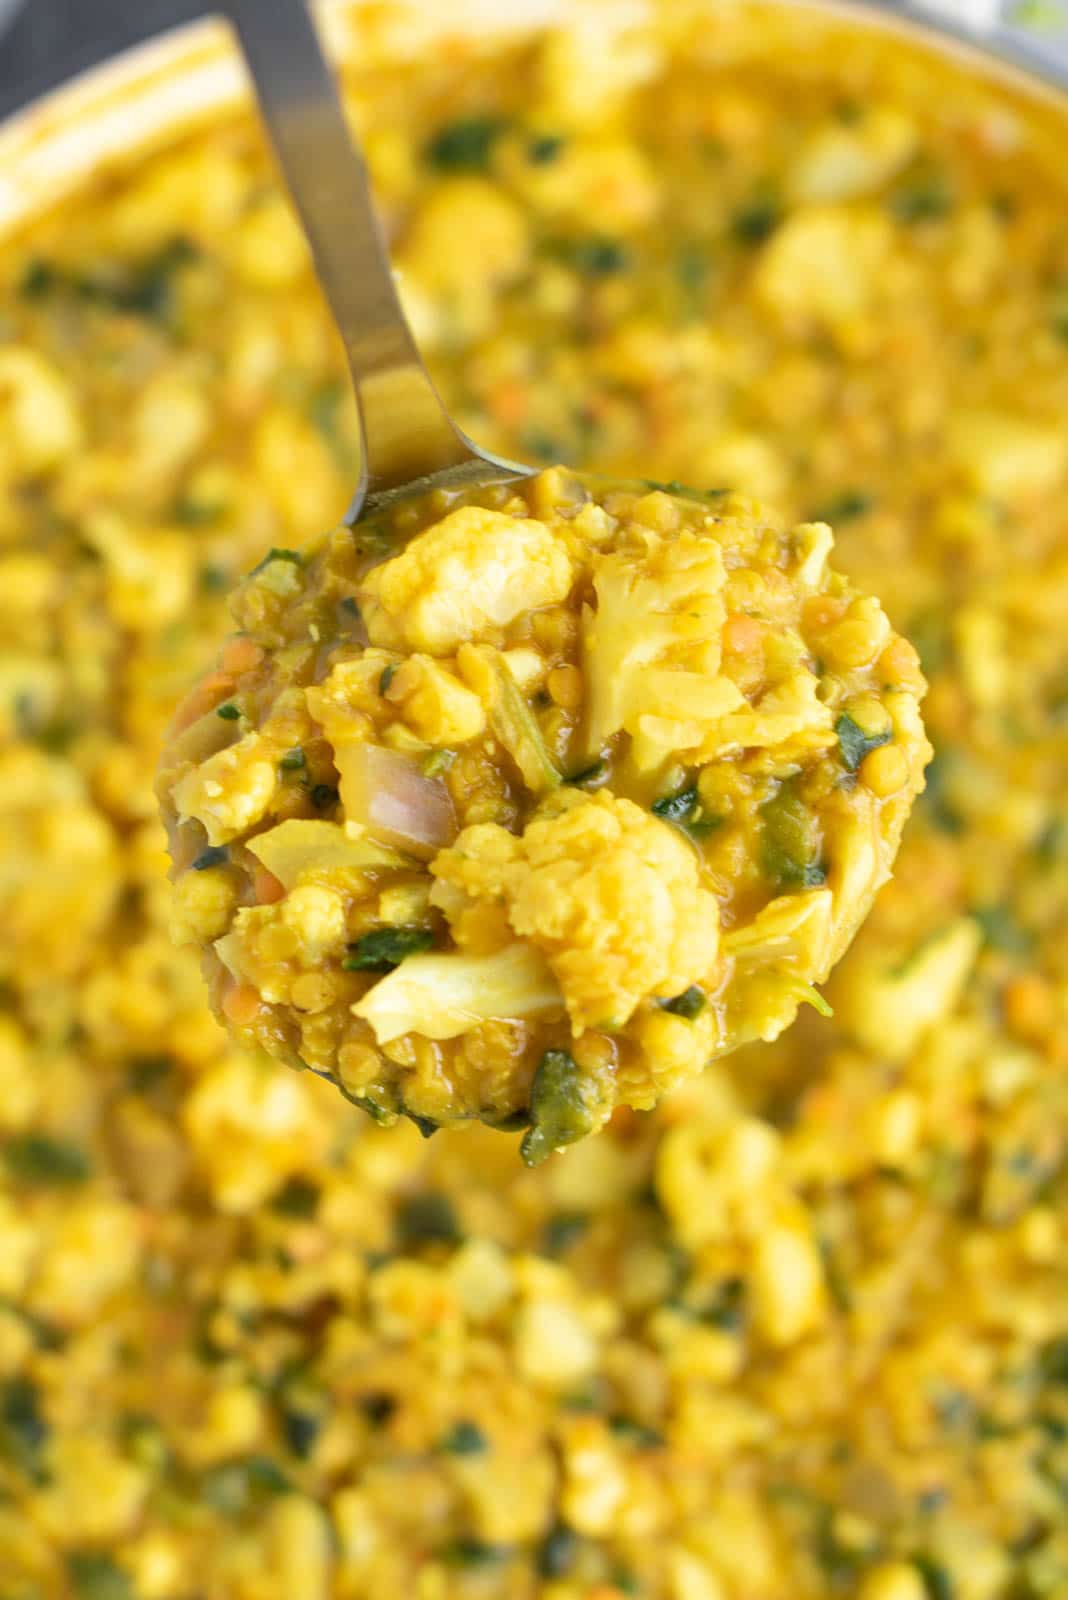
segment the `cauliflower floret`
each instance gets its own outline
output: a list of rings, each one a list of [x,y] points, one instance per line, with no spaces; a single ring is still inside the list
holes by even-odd
[[[918,139],[914,120],[896,107],[874,107],[864,110],[856,121],[848,123],[834,117],[803,141],[795,156],[788,184],[793,198],[802,203],[844,200],[873,191],[895,174],[913,154]]]
[[[321,685],[306,688],[305,699],[309,712],[321,726],[329,742],[336,747],[373,736],[376,717],[381,717],[387,710],[381,692],[383,677],[396,663],[395,655],[380,649],[367,649],[360,657],[338,662]]]
[[[415,655],[402,664],[393,676],[387,691],[387,699],[398,706],[406,724],[418,738],[432,745],[453,746],[467,742],[483,732],[486,724],[486,715],[479,697],[436,661],[425,655]]]
[[[583,646],[589,698],[586,743],[591,753],[596,755],[621,727],[640,735],[640,716],[655,709],[647,703],[647,678],[650,665],[681,652],[694,672],[679,671],[674,689],[683,696],[689,687],[707,693],[707,679],[718,671],[725,610],[722,594],[726,575],[721,547],[712,540],[685,533],[669,543],[651,536],[643,553],[618,552],[598,557],[592,562],[597,609],[586,608],[583,617]]]
[[[459,921],[465,902],[506,899],[511,928],[543,951],[561,988],[576,1036],[589,1026],[623,1025],[646,996],[671,996],[708,977],[717,964],[719,941],[718,904],[700,885],[695,855],[679,834],[629,800],[605,794],[590,796],[568,793],[530,824],[520,841],[513,840],[494,824],[463,831],[453,848],[438,855],[431,869],[437,881],[431,899]]]
[[[276,792],[278,781],[276,761],[265,740],[257,733],[250,733],[235,744],[220,751],[182,777],[174,786],[174,801],[179,817],[196,819],[202,823],[212,845],[224,844],[248,829],[266,813]]]
[[[301,957],[304,965],[314,966],[327,952],[337,950],[344,941],[346,920],[344,899],[335,890],[319,884],[303,884],[291,891],[282,903],[281,918],[284,925],[296,933],[300,941]]]
[[[175,885],[170,924],[171,938],[176,945],[204,943],[219,937],[227,928],[238,898],[238,885],[233,873],[224,868],[214,868],[207,870],[185,872]]]
[[[565,546],[543,523],[469,505],[455,510],[416,538],[397,557],[373,569],[363,581],[360,603],[372,643],[389,648],[421,650],[432,656],[446,656],[487,629],[503,627],[521,613],[564,601],[572,584],[572,564]]]
[[[754,287],[758,299],[785,321],[810,321],[833,328],[869,314],[879,291],[881,277],[892,247],[892,231],[889,220],[877,213],[827,205],[808,207],[782,224],[765,247],[755,272]]]

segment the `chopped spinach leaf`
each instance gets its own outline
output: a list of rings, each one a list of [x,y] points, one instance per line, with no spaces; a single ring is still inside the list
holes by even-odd
[[[591,1219],[587,1213],[575,1211],[562,1211],[553,1215],[544,1225],[543,1236],[544,1250],[551,1255],[563,1254],[584,1235],[589,1227]]]
[[[192,869],[196,871],[203,871],[213,867],[225,864],[229,861],[229,852],[226,846],[209,846],[192,861]]]
[[[468,1420],[460,1420],[451,1426],[438,1442],[438,1449],[445,1453],[462,1456],[472,1455],[485,1453],[489,1448],[489,1443],[483,1430],[476,1424]]]
[[[835,727],[842,762],[848,772],[855,773],[866,756],[874,750],[890,742],[893,731],[888,728],[879,732],[866,732],[848,713],[844,712],[836,720]]]
[[[923,1582],[929,1600],[955,1600],[956,1587],[947,1569],[933,1558],[927,1555],[922,1554],[912,1557],[912,1563]]]
[[[731,220],[731,231],[737,241],[746,245],[758,245],[767,240],[783,220],[782,206],[774,197],[766,195],[756,197],[736,212]]]
[[[875,497],[866,491],[854,488],[845,490],[813,512],[810,520],[825,522],[834,527],[839,527],[869,513],[877,503]]]
[[[889,201],[890,211],[901,222],[911,224],[940,220],[947,216],[953,207],[953,197],[946,174],[930,166],[916,169],[892,192]]]
[[[409,956],[428,950],[433,946],[434,938],[432,930],[417,926],[385,926],[366,933],[348,947],[350,952],[342,961],[343,970],[356,971],[386,972],[395,968]]]
[[[1009,955],[1027,956],[1033,947],[1033,937],[1017,920],[1011,907],[1003,903],[993,903],[988,905],[972,909],[969,914],[979,923],[986,944]]]
[[[222,1514],[231,1515],[241,1514],[271,1497],[288,1492],[291,1487],[290,1480],[278,1465],[268,1456],[258,1455],[235,1461],[227,1462],[209,1470],[201,1480],[200,1491],[206,1502]]]
[[[461,1240],[462,1234],[457,1216],[451,1202],[445,1194],[435,1191],[425,1191],[405,1198],[398,1204],[395,1221],[397,1236],[402,1247],[411,1248],[430,1243],[456,1244]]]
[[[108,1555],[101,1551],[70,1552],[66,1558],[67,1574],[76,1600],[135,1600],[135,1590],[130,1576]]]
[[[532,137],[527,146],[527,158],[533,165],[547,165],[556,161],[566,145],[566,139],[563,135],[553,134],[545,134]]]
[[[440,128],[424,148],[424,156],[428,164],[439,173],[483,173],[488,171],[495,144],[507,125],[503,118],[491,115],[460,118]]]
[[[306,1219],[313,1217],[317,1212],[321,1194],[319,1186],[307,1179],[297,1176],[290,1176],[270,1201],[270,1209],[277,1214],[291,1218]]]
[[[41,1475],[41,1456],[50,1436],[50,1427],[42,1415],[38,1388],[29,1378],[13,1377],[0,1384],[0,1459],[7,1458],[18,1470],[35,1479]]]
[[[15,1180],[30,1185],[60,1187],[73,1186],[87,1181],[91,1174],[90,1163],[84,1151],[77,1146],[56,1139],[49,1135],[40,1133],[29,1133],[10,1137],[2,1149],[9,1172]]]
[[[531,1125],[520,1144],[521,1158],[528,1167],[541,1163],[557,1148],[579,1140],[591,1131],[595,1122],[595,1106],[593,1086],[567,1051],[553,1049],[545,1052],[535,1073],[531,1093]]]
[[[300,1460],[307,1460],[312,1453],[322,1428],[322,1418],[314,1413],[297,1409],[283,1411],[281,1420],[283,1436],[290,1451]]]
[[[241,712],[238,706],[232,702],[225,702],[216,708],[216,715],[223,720],[232,721],[240,720]]]
[[[676,997],[656,1002],[660,1009],[689,1020],[695,1019],[704,1009],[707,997],[698,986],[692,985]]]
[[[373,1391],[359,1397],[357,1403],[367,1420],[375,1426],[381,1426],[390,1420],[397,1410],[398,1402],[394,1396],[382,1391]]]
[[[691,785],[654,801],[651,808],[653,814],[662,820],[676,824],[697,842],[722,824],[723,819],[704,812],[696,786]]]
[[[543,1540],[537,1553],[537,1568],[539,1576],[550,1579],[566,1577],[573,1567],[579,1550],[579,1539],[572,1529],[563,1524],[557,1524]]]
[[[599,759],[571,775],[567,775],[562,779],[565,785],[578,787],[595,784],[607,776],[609,769],[607,761]]]

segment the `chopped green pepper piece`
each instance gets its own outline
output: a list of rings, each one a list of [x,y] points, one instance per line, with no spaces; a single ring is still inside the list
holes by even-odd
[[[775,796],[759,807],[763,823],[762,864],[767,877],[781,890],[818,886],[826,881],[826,872],[819,862],[819,832],[815,817],[800,795],[797,778],[784,780]]]
[[[216,708],[216,715],[223,720],[232,721],[240,720],[241,712],[238,706],[232,702],[226,702]]]
[[[213,867],[227,863],[229,859],[229,852],[226,846],[209,846],[192,861],[192,869],[196,871],[203,871]]]
[[[485,1434],[478,1425],[468,1420],[460,1420],[451,1426],[438,1442],[438,1447],[441,1451],[451,1454],[463,1456],[485,1453],[490,1447]]]
[[[657,1002],[660,1009],[689,1020],[693,1020],[704,1010],[706,1003],[706,995],[697,985],[691,985],[678,996]]]
[[[845,711],[836,720],[835,727],[842,763],[850,773],[855,773],[866,756],[872,751],[890,742],[893,730],[889,729],[874,733],[867,732]]]
[[[540,1164],[556,1149],[582,1139],[595,1125],[593,1086],[567,1051],[552,1049],[544,1053],[534,1076],[531,1094],[531,1125],[520,1145],[521,1158],[528,1167]]]
[[[349,946],[350,954],[345,957],[342,964],[344,970],[384,972],[392,970],[407,957],[431,949],[435,937],[430,929],[414,926],[389,926],[372,930]]]

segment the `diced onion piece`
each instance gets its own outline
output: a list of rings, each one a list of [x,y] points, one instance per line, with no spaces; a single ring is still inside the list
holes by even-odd
[[[351,833],[339,824],[324,820],[289,819],[247,841],[247,849],[290,891],[303,872],[312,869],[379,868],[404,866],[403,857],[356,832]]]
[[[528,944],[518,942],[493,955],[431,954],[412,956],[378,982],[352,1007],[354,1014],[369,1022],[380,1045],[412,1031],[437,1041],[457,1037],[489,1019],[515,1019],[563,1009],[561,993],[544,958]]]
[[[412,758],[382,746],[359,743],[337,747],[334,760],[340,776],[340,792],[346,819],[362,824],[377,840],[427,859],[454,840],[457,830],[455,814],[446,784],[441,778],[427,777]]]

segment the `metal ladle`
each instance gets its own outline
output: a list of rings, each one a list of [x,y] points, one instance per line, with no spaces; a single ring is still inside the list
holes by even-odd
[[[304,0],[221,0],[221,9],[235,28],[277,159],[310,246],[317,275],[343,342],[355,391],[362,443],[360,477],[346,520],[352,524],[396,498],[440,487],[460,488],[531,475],[532,469],[479,449],[451,420],[424,366],[398,296],[382,231],[376,218],[367,168],[351,137],[335,83]]]

